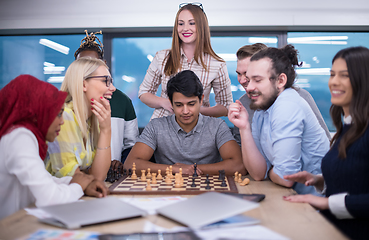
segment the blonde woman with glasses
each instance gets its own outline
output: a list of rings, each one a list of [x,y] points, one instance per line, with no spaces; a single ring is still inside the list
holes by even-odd
[[[215,117],[226,116],[228,111],[227,108],[232,102],[231,82],[228,73],[225,61],[216,54],[211,47],[210,38],[210,32],[207,18],[200,3],[180,4],[180,8],[177,13],[172,35],[172,45],[171,49],[164,50],[157,52],[147,71],[146,75],[139,89],[139,97],[141,101],[150,107],[155,109],[152,118],[156,118],[171,115],[173,114],[172,106],[166,93],[166,86],[169,79],[179,72],[185,70],[192,70],[198,77],[203,85],[204,91],[204,99],[200,111],[201,114]],[[209,96],[212,89],[214,90],[216,105],[211,107],[209,101]],[[155,94],[161,84],[162,88],[160,97]]]
[[[81,170],[92,175],[97,179],[104,180],[110,166],[111,158],[110,144],[111,134],[111,111],[108,99],[109,99],[116,88],[113,86],[112,79],[107,66],[102,60],[90,58],[80,58],[72,63],[67,70],[64,80],[61,87],[61,91],[66,91],[68,95],[65,102],[64,121],[59,135],[54,142],[49,143],[48,154],[46,165],[47,170],[53,175],[58,177],[71,176],[76,172]]]

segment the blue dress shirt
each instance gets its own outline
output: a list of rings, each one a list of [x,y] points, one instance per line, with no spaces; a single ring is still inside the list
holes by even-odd
[[[281,179],[285,175],[292,174],[304,170],[314,174],[321,174],[321,160],[329,149],[329,141],[313,112],[305,100],[293,89],[285,89],[277,98],[271,107],[265,111],[260,110],[255,112],[252,124],[252,135],[257,146],[267,163],[266,179],[269,169],[273,166],[275,172]],[[296,183],[293,188],[297,193],[302,194],[312,193],[318,195],[312,186],[306,187],[304,184]]]

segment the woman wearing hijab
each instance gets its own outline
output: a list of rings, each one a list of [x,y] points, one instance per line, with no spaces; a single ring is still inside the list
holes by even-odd
[[[78,172],[72,177],[55,178],[46,171],[43,161],[47,152],[47,141],[53,142],[58,134],[63,123],[63,106],[67,93],[60,91],[50,84],[39,80],[29,75],[21,75],[13,80],[0,91],[0,180],[1,184],[0,191],[0,219],[5,217],[33,203],[38,207],[71,202],[78,200],[85,193],[92,196],[101,197],[106,195],[107,191],[103,182],[97,181],[91,176]]]

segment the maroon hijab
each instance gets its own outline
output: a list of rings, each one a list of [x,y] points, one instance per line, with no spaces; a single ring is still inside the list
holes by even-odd
[[[0,139],[6,134],[19,127],[24,127],[32,131],[38,141],[40,159],[45,159],[47,150],[46,137],[49,127],[61,109],[68,93],[59,91],[56,87],[46,82],[40,80],[30,75],[20,75],[0,90]]]

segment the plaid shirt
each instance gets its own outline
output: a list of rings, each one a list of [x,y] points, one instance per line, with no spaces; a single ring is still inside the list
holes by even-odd
[[[189,62],[182,49],[181,50],[181,70],[191,70],[199,77],[204,89],[204,97],[203,106],[210,107],[209,98],[212,87],[214,91],[216,103],[228,107],[233,101],[231,89],[231,83],[225,62],[221,62],[213,58],[207,54],[203,54],[203,59],[209,71],[207,71],[193,59]],[[150,92],[148,93],[156,94],[157,91],[160,84],[162,85],[161,97],[168,98],[166,93],[167,83],[172,76],[167,76],[164,74],[164,70],[166,62],[166,57],[169,52],[169,49],[157,52],[147,71],[146,75],[139,89],[139,97],[144,93]],[[171,115],[170,112],[162,108],[155,109],[151,118],[156,118]]]
[[[95,151],[92,150],[92,145],[89,130],[88,133],[88,139],[86,139],[86,148],[85,146],[82,134],[73,110],[73,103],[71,102],[65,107],[63,115],[64,123],[61,127],[61,130],[54,142],[48,142],[48,155],[45,161],[46,169],[53,175],[57,177],[69,176],[73,176],[77,166],[84,170],[91,166],[95,155]]]

